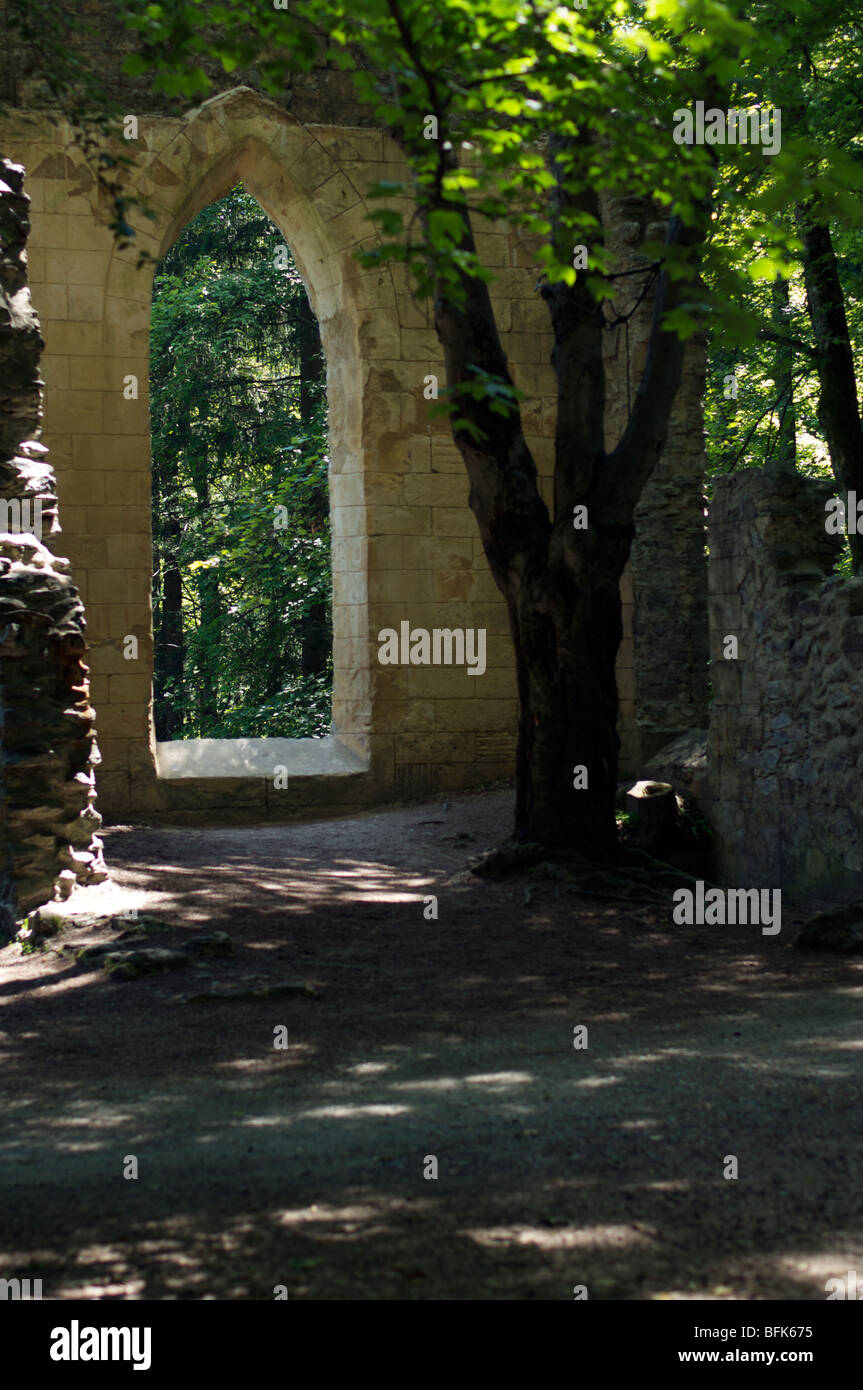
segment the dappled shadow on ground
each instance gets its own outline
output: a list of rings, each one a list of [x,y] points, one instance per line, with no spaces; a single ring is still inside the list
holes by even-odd
[[[501,795],[464,798],[322,825],[222,831],[127,830],[110,835],[109,856],[118,878],[166,928],[158,941],[173,945],[215,928],[231,934],[236,952],[171,974],[122,983],[53,955],[23,958],[7,947],[0,1016],[2,1076],[0,1277],[42,1277],[46,1298],[273,1298],[276,1285],[311,1299],[561,1299],[586,1284],[590,1298],[824,1298],[824,1281],[863,1262],[863,1224],[854,1170],[863,1135],[862,968],[798,955],[787,916],[780,937],[762,937],[756,928],[675,928],[669,911],[578,897],[567,883],[535,873],[500,882],[467,882],[459,875],[467,855],[504,837],[509,803]],[[196,1004],[188,996],[227,985],[259,988],[307,982],[319,995]],[[587,1048],[574,1048],[574,1027],[588,1028]],[[273,1047],[279,1028],[288,1029],[287,1049]],[[123,1178],[134,1157],[138,1178]]]

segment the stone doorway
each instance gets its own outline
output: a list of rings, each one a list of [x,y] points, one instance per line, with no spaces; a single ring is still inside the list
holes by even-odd
[[[155,270],[151,323],[149,380],[152,475],[153,720],[157,768],[170,778],[209,767],[258,770],[285,784],[289,773],[334,767],[357,770],[331,737],[332,637],[330,617],[332,588],[325,358],[320,333],[289,246],[255,199],[240,184],[190,222]]]

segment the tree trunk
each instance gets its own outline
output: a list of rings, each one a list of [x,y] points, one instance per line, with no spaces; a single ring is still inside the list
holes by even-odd
[[[483,372],[505,385],[512,385],[486,283],[463,274],[457,296],[439,279],[435,288],[435,326],[444,349],[450,395],[469,427],[454,422],[453,434],[470,476],[469,498],[492,574],[507,603],[515,651],[519,699],[515,838],[570,849],[597,860],[612,858],[618,845],[614,807],[618,762],[616,658],[622,634],[620,579],[634,539],[634,509],[664,447],[672,405],[681,379],[684,345],[675,333],[661,331],[663,315],[686,297],[686,281],[658,276],[653,323],[644,370],[624,435],[610,455],[604,449],[605,378],[602,310],[580,275],[572,287],[561,280],[544,288],[555,336],[553,359],[558,385],[553,518],[538,491],[536,466],[525,441],[518,407],[503,416],[491,410],[489,398],[461,390]],[[568,260],[566,218],[576,205],[567,191],[566,150],[576,142],[567,139],[549,141],[549,156],[556,180],[554,236],[560,258]],[[468,207],[443,192],[443,177],[429,196],[432,206],[461,217],[460,251],[476,253]],[[687,249],[704,235],[708,209],[704,198],[697,226],[685,228],[673,217],[666,240]],[[578,209],[599,222],[596,194],[582,193]],[[441,176],[458,159],[451,141],[449,151],[438,145]],[[574,526],[575,508],[584,507],[587,526]],[[420,211],[429,232],[428,205]]]
[[[156,712],[156,738],[164,742],[181,737],[183,728],[182,696],[184,676],[184,646],[182,597],[182,582],[178,559],[181,528],[179,517],[175,510],[176,502],[172,497],[167,504],[170,510],[163,527],[161,628],[159,658],[156,669],[161,671],[161,700]]]
[[[803,261],[808,307],[817,348],[820,394],[818,417],[828,445],[834,477],[842,494],[854,490],[863,499],[863,438],[853,357],[841,285],[829,225],[821,220],[816,208],[797,206],[796,218],[803,242]],[[855,572],[863,563],[863,536],[848,535]]]
[[[303,293],[298,321],[297,337],[299,353],[300,387],[300,419],[307,430],[311,428],[325,388],[325,363],[318,323],[307,297]],[[304,677],[326,673],[332,643],[331,632],[327,614],[327,602],[321,601],[310,605],[301,622],[301,672]],[[317,528],[324,529],[329,502],[325,489],[315,497],[311,513],[312,524]]]
[[[198,704],[200,737],[212,736],[219,719],[218,687],[219,651],[221,646],[222,610],[218,572],[210,569],[200,569],[197,575],[201,637],[199,642],[198,683]],[[198,515],[202,533],[213,541],[210,519],[210,487],[209,464],[207,445],[196,442],[190,447],[190,466],[196,494]],[[209,417],[205,412],[208,408],[203,406],[199,417],[202,422]]]
[[[162,726],[162,689],[163,677],[161,669],[162,620],[163,608],[163,587],[162,580],[164,519],[159,464],[154,456],[152,460],[151,513],[152,560],[151,587],[151,599],[153,634],[153,716],[156,739],[161,741],[163,737]]]
[[[516,806],[514,838],[575,850],[594,860],[612,859],[617,841],[614,809],[618,760],[616,658],[622,632],[619,581],[608,590],[596,589],[575,597],[550,591],[548,583],[525,589],[512,619],[519,697]]]
[[[304,427],[309,427],[313,421],[315,413],[321,401],[325,382],[326,369],[318,323],[306,294],[302,292],[297,323],[297,337],[300,379],[300,417]]]
[[[794,380],[793,376],[794,350],[789,342],[777,340],[774,352],[773,378],[776,388],[779,422],[776,452],[769,464],[770,471],[781,473],[796,472],[796,416],[794,400]],[[781,339],[788,334],[789,326],[788,319],[790,303],[788,279],[777,275],[772,287],[771,300],[773,325]]]
[[[221,595],[217,575],[212,570],[201,570],[199,574],[198,588],[203,636],[201,648],[205,658],[199,669],[199,717],[201,737],[213,737],[219,721],[218,677],[222,619]]]

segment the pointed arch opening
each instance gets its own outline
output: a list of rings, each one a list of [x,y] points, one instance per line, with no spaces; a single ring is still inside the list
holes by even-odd
[[[330,732],[332,683],[331,574],[327,436],[326,366],[317,322],[289,248],[259,204],[239,185],[200,212],[185,228],[161,262],[154,277],[150,347],[154,647],[153,718],[157,743],[191,739],[322,738]]]
[[[179,737],[165,725],[165,657],[169,653],[170,629],[155,651],[151,743],[158,778],[172,782],[206,778],[282,777],[321,777],[368,772],[372,695],[368,667],[358,648],[364,648],[368,595],[360,472],[362,455],[360,402],[363,376],[356,321],[344,280],[344,254],[332,245],[315,198],[300,194],[267,146],[247,135],[214,162],[178,202],[161,238],[160,267],[202,213],[205,221],[219,216],[208,211],[230,197],[246,201],[269,226],[268,250],[282,249],[279,271],[302,307],[305,338],[294,356],[305,356],[305,373],[296,360],[279,374],[292,378],[298,425],[270,439],[283,465],[278,483],[285,495],[273,500],[268,548],[282,535],[308,558],[317,550],[319,563],[307,568],[308,586],[295,586],[289,594],[293,623],[283,623],[277,635],[283,642],[283,680],[277,680],[277,664],[270,661],[269,693],[256,705],[253,692],[209,733],[198,719]],[[289,564],[273,571],[274,589],[303,576]],[[186,583],[186,602],[194,589],[201,618],[207,577],[203,585]],[[154,591],[155,641],[164,626]],[[198,681],[198,704],[206,705],[208,686]],[[159,461],[157,447],[151,449],[155,488]],[[159,544],[154,517],[154,583]],[[207,568],[215,553],[192,559]],[[314,367],[324,367],[324,379],[313,383]],[[262,554],[252,546],[248,552],[258,564]],[[252,709],[255,722],[242,725]],[[151,415],[151,437],[159,426]]]

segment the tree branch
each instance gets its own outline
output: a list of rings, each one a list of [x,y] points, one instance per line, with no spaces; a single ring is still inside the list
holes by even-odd
[[[611,509],[620,525],[631,523],[636,504],[664,448],[672,408],[680,383],[686,344],[674,333],[663,330],[664,315],[682,302],[685,280],[671,281],[667,270],[660,276],[655,300],[653,320],[644,369],[630,417],[621,440],[609,456],[597,487],[598,509]],[[692,249],[701,242],[706,224],[707,204],[704,199],[699,217],[693,226],[684,227],[677,215],[670,220],[665,245]]]
[[[803,340],[790,335],[780,333],[763,327],[757,332],[760,340],[773,342],[780,345],[786,345],[808,356],[813,362],[817,362],[818,354],[814,348]]]

